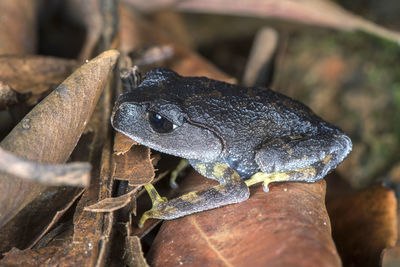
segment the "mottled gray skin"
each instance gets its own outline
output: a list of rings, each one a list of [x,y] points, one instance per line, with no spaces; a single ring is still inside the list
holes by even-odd
[[[242,178],[247,178],[259,171],[271,173],[297,169],[317,162],[329,154],[334,154],[334,160],[316,177],[310,177],[311,182],[320,179],[331,169],[336,167],[351,150],[351,141],[340,129],[324,121],[303,104],[277,92],[264,88],[246,88],[202,77],[182,77],[170,70],[157,68],[147,72],[140,86],[120,96],[116,105],[118,109],[113,121],[114,128],[142,144],[159,151],[189,159],[196,169],[196,163],[225,163],[238,172]],[[179,127],[171,133],[159,134],[151,130],[145,117],[138,120],[130,113],[135,113],[137,109],[152,110],[168,119]],[[197,170],[211,178],[213,173]],[[297,140],[292,140],[289,136],[297,136]],[[287,153],[290,146],[291,156]]]
[[[197,171],[209,178],[219,181],[220,185],[204,191],[190,194],[165,202],[153,199],[153,208],[142,216],[141,224],[148,218],[172,219],[193,213],[245,200],[249,197],[249,191],[243,179],[247,179],[259,172],[272,174],[264,184],[266,191],[268,183],[276,181],[296,181],[313,182],[322,178],[342,161],[351,150],[351,141],[340,129],[324,121],[303,104],[288,97],[268,89],[259,87],[247,88],[209,79],[204,77],[182,77],[170,70],[157,68],[148,72],[137,88],[131,88],[132,80],[124,81],[126,92],[120,96],[115,106],[111,120],[114,128],[138,142],[153,149],[187,159]],[[157,113],[174,124],[173,130],[167,133],[156,132],[149,121],[150,115]],[[149,194],[156,195],[155,189]]]

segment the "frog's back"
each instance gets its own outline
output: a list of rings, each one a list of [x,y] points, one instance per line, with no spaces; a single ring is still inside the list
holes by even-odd
[[[213,130],[218,134],[223,134],[225,140],[229,143],[230,139],[237,141],[249,141],[255,144],[267,139],[288,135],[311,135],[319,131],[341,131],[334,126],[324,121],[303,104],[286,96],[267,88],[253,87],[243,87],[202,77],[183,77],[170,70],[159,68],[149,71],[140,87],[145,93],[139,94],[148,99],[153,98],[162,99],[166,103],[180,107],[188,120]]]

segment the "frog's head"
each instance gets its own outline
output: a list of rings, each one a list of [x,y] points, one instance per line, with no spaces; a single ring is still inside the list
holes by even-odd
[[[189,88],[174,87],[176,80],[181,78],[176,73],[165,69],[154,69],[146,74],[142,83],[136,88],[134,88],[122,94],[116,103],[111,118],[111,123],[115,130],[124,134],[141,144],[162,152],[188,159],[195,159],[203,161],[210,161],[217,158],[220,154],[223,146],[220,138],[211,130],[201,125],[191,122],[184,110],[183,103],[188,92]]]

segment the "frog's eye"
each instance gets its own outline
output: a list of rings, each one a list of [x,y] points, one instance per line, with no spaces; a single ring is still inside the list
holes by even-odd
[[[148,111],[148,119],[154,131],[155,131],[159,133],[168,133],[172,131],[176,128],[177,128],[177,125],[173,124],[171,121],[157,113],[150,111]]]

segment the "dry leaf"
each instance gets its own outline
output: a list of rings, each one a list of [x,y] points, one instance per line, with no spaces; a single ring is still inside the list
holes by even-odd
[[[78,193],[74,196],[74,197],[65,207],[58,211],[56,213],[49,224],[47,226],[42,232],[28,247],[30,249],[38,243],[52,228],[60,219],[71,207],[75,202],[83,193],[85,189],[83,189]]]
[[[126,264],[131,267],[147,267],[149,266],[146,261],[143,255],[141,243],[139,238],[135,236],[128,236],[126,237],[125,260]]]
[[[133,145],[139,144],[133,140],[125,135],[124,135],[121,133],[117,132],[115,135],[113,149],[115,154],[118,155],[123,154],[129,151]]]
[[[87,123],[105,84],[114,66],[119,54],[117,51],[107,51],[79,68],[56,89],[33,109],[25,117],[9,134],[0,144],[5,149],[28,159],[46,163],[62,163],[67,160],[79,139]],[[30,202],[46,189],[46,186],[7,176],[3,176],[0,182],[0,226],[2,226]]]
[[[46,91],[54,88],[62,82],[77,66],[77,61],[73,60],[64,59],[45,56],[0,56],[0,81],[7,83],[15,91],[22,94],[30,93],[34,95],[29,99],[29,104],[33,105],[38,98]]]
[[[113,159],[115,163],[114,179],[123,180],[129,181],[129,185],[134,186],[138,186],[149,183],[153,180],[154,176],[154,170],[151,158],[150,157],[150,148],[140,145],[134,145],[129,151],[124,154],[118,155],[113,154]]]
[[[397,239],[397,221],[396,216],[397,202],[393,191],[381,186],[375,186],[360,192],[354,193],[346,197],[341,197],[331,201],[328,204],[328,208],[332,221],[333,236],[337,247],[345,266],[378,266],[380,260],[380,256],[383,249],[394,245]]]
[[[16,103],[17,103],[17,94],[9,85],[4,82],[0,80],[0,110],[3,110],[12,105]]]
[[[13,0],[15,1],[0,1],[1,18],[0,29],[0,55],[33,54],[36,50],[36,23],[37,25],[36,13],[39,1]]]
[[[245,16],[268,17],[291,20],[303,23],[333,28],[341,30],[350,31],[360,30],[398,43],[400,42],[400,33],[389,30],[363,18],[347,11],[332,1],[324,0],[250,0],[246,1],[214,0],[205,0],[201,1],[193,0],[177,1],[176,7],[180,10],[195,12],[200,12],[215,13]]]
[[[269,193],[265,193],[260,186],[252,187],[250,199],[243,202],[195,214],[178,219],[164,222],[150,250],[147,258],[151,266],[177,266],[186,264],[192,266],[337,266],[342,266],[332,239],[329,219],[324,205],[325,189],[325,182],[321,181],[313,184],[299,183],[281,183],[273,184]],[[196,173],[192,173],[190,183],[210,186],[209,182]],[[193,185],[181,185],[187,190],[194,190]]]
[[[72,187],[48,187],[42,194],[40,198],[38,198],[31,202],[3,226],[0,229],[0,254],[8,251],[13,247],[17,247],[21,249],[29,247],[39,236],[41,236],[47,226],[51,225],[56,213],[68,208],[77,196],[81,195],[82,188]]]
[[[140,187],[137,187],[125,194],[117,197],[111,198],[107,198],[100,201],[99,202],[84,208],[85,211],[96,212],[111,212],[122,208],[126,206],[133,201],[137,192],[139,188]]]

